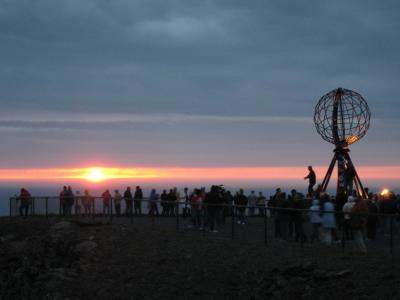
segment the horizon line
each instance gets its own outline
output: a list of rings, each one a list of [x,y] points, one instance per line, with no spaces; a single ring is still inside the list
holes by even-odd
[[[159,180],[163,181],[178,180],[185,180],[189,181],[200,180],[263,180],[267,181],[278,180],[302,180],[308,174],[307,166],[247,166],[183,167],[164,166],[162,167],[119,167],[95,166],[75,168],[6,168],[0,169],[0,181],[14,181],[18,180],[39,181],[79,180],[97,182],[135,179],[138,180]],[[375,180],[400,180],[400,165],[362,165],[357,167],[357,172],[362,179]],[[319,182],[324,177],[328,167],[326,166],[314,166]],[[338,177],[335,171],[333,178]]]

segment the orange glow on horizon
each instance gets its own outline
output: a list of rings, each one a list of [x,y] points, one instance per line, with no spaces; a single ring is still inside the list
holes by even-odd
[[[301,180],[307,173],[307,166],[300,166],[288,167],[283,167],[157,167],[120,168],[98,167],[79,168],[35,169],[0,169],[0,181],[15,181],[20,180],[43,181],[59,181],[68,179],[77,180],[88,181],[93,183],[116,180],[138,179],[143,180],[185,180],[189,181],[202,180],[216,180],[223,181],[227,180],[242,181],[261,181],[284,180]],[[400,166],[361,166],[357,168],[359,176],[364,180],[400,180]],[[317,174],[317,179],[320,183],[328,167],[318,166],[313,168]]]
[[[385,190],[384,188],[380,194],[381,196],[385,196],[389,194],[389,191],[386,187]]]

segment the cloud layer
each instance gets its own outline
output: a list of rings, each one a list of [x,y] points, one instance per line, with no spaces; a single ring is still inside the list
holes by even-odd
[[[94,1],[15,0],[0,2],[0,132],[3,146],[2,166],[27,165],[32,166],[74,164],[89,160],[128,163],[134,160],[144,164],[179,165],[257,165],[326,163],[332,147],[323,143],[316,134],[311,122],[315,103],[323,94],[339,86],[354,89],[365,97],[371,107],[373,121],[370,132],[360,144],[354,146],[361,163],[400,164],[395,148],[399,149],[400,131],[397,83],[400,73],[400,18],[400,4],[396,1],[310,1],[303,3],[292,1],[194,1],[189,0],[157,1]],[[376,150],[381,152],[383,157],[371,157]]]

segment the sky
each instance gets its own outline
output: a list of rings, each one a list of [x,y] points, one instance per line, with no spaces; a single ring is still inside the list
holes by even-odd
[[[323,169],[331,161],[333,145],[323,141],[316,131],[313,122],[314,106],[324,94],[338,87],[348,88],[361,94],[369,104],[372,115],[370,130],[362,140],[351,146],[351,155],[355,164],[369,171],[373,167],[400,167],[399,151],[400,147],[400,108],[397,89],[400,72],[400,3],[396,1],[215,1],[173,0],[167,1],[37,0],[0,0],[0,139],[0,180],[21,170],[84,168],[90,166],[129,168],[191,168],[195,174],[201,168],[235,168],[238,175],[244,169],[261,167],[268,168],[280,167],[290,169],[315,165]],[[392,180],[400,180],[400,172],[389,172]]]

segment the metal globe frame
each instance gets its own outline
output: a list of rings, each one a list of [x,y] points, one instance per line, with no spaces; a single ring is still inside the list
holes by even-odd
[[[345,89],[339,87],[322,96],[315,107],[314,118],[314,123],[317,131],[324,140],[335,145],[334,155],[321,186],[321,191],[326,191],[328,184],[337,161],[338,167],[337,198],[341,196],[343,201],[351,194],[354,186],[359,196],[360,194],[365,200],[368,196],[363,186],[352,161],[349,155],[350,150],[348,146],[355,143],[365,136],[369,128],[371,115],[368,105],[364,98],[358,93],[351,90]]]

